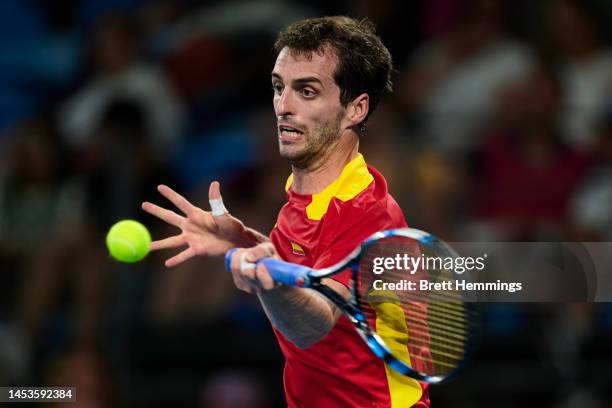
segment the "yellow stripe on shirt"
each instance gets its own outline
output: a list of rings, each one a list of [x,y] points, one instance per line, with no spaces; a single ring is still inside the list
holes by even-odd
[[[373,180],[373,176],[369,173],[366,162],[361,154],[357,154],[357,156],[346,165],[337,179],[327,186],[324,190],[319,193],[313,194],[311,203],[307,206],[306,211],[308,219],[316,221],[321,220],[327,211],[329,204],[334,197],[344,202],[348,201],[352,199],[367,188]],[[290,175],[286,183],[285,188],[287,192],[293,183],[293,175]]]
[[[408,343],[409,333],[404,312],[401,307],[396,295],[389,291],[372,291],[368,294],[369,302],[376,314],[376,331],[393,354],[395,356],[405,363],[410,364],[410,357],[407,345]],[[390,367],[385,362],[385,368],[389,389],[392,408],[406,408],[410,407],[420,400],[423,391],[419,382],[413,379],[402,375]]]

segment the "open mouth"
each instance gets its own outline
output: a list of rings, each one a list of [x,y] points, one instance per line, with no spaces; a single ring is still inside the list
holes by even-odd
[[[293,140],[297,139],[303,135],[303,132],[299,130],[298,129],[288,125],[279,125],[278,128],[279,134],[279,138],[282,140]]]

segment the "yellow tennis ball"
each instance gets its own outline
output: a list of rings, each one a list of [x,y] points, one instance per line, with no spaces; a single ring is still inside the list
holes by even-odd
[[[142,260],[148,253],[150,249],[151,239],[150,233],[144,225],[134,220],[122,220],[113,225],[110,229],[106,237],[106,244],[111,256],[116,259],[123,262],[132,263]]]

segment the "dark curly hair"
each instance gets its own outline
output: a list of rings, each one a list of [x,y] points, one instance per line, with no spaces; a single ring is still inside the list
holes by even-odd
[[[291,51],[310,56],[313,52],[322,53],[329,47],[336,55],[339,62],[333,77],[340,90],[340,103],[345,106],[361,93],[368,93],[370,100],[368,117],[375,109],[383,95],[392,92],[392,75],[394,71],[391,55],[380,39],[376,34],[374,25],[367,19],[358,20],[344,16],[331,16],[318,18],[306,19],[295,22],[279,33],[274,48],[277,53],[287,46]]]

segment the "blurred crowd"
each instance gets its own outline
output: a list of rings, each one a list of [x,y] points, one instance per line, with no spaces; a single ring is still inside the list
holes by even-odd
[[[110,260],[104,247],[104,232],[118,219],[135,218],[146,224],[157,239],[177,232],[139,210],[144,199],[168,206],[155,191],[160,182],[171,186],[207,210],[208,183],[219,179],[226,204],[233,214],[258,230],[269,232],[285,199],[284,186],[290,168],[278,155],[269,77],[275,58],[272,47],[276,33],[291,22],[304,17],[339,14],[371,18],[391,52],[397,69],[394,94],[383,101],[369,123],[360,150],[386,177],[411,226],[431,231],[449,241],[612,241],[612,29],[604,23],[612,17],[612,4],[604,0],[432,0],[424,1],[376,0],[311,1],[253,0],[8,0],[0,2],[0,385],[69,385],[78,387],[78,407],[169,406],[264,408],[282,406],[282,357],[256,300],[237,291],[218,260],[198,259],[168,271],[162,263],[171,253],[153,253],[143,263],[127,266]],[[527,400],[544,407],[604,407],[612,400],[605,368],[612,360],[605,343],[612,338],[612,310],[605,304],[530,305],[490,305],[486,312],[482,346],[466,375],[431,392],[436,407],[514,407]]]

